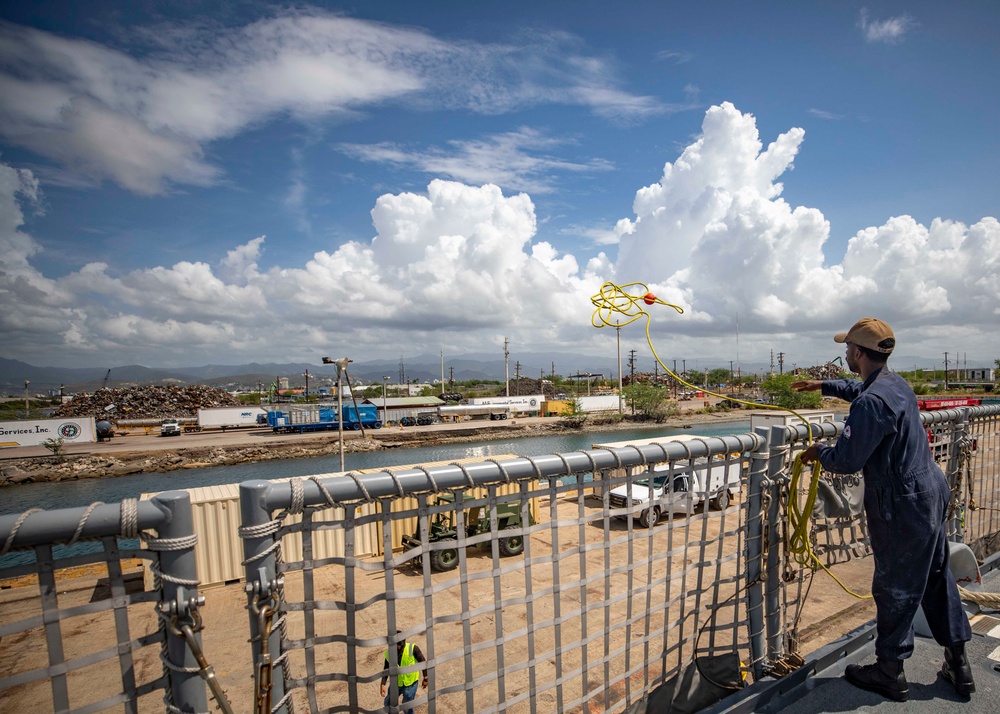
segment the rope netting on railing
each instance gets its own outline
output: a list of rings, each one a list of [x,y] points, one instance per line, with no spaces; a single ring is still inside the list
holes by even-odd
[[[712,455],[626,464],[615,455],[609,467],[588,457],[574,467],[565,457],[559,474],[547,476],[533,459],[488,461],[498,473],[494,482],[475,481],[466,466],[454,464],[463,477],[447,489],[433,482],[435,468],[421,468],[432,488],[398,493],[340,507],[341,518],[321,519],[322,510],[306,508],[302,521],[282,527],[276,538],[301,537],[302,561],[282,555],[283,607],[287,613],[287,635],[281,642],[292,674],[286,684],[311,711],[383,711],[380,689],[387,653],[401,639],[417,644],[424,661],[407,669],[392,662],[391,677],[427,672],[429,688],[417,690],[415,703],[433,711],[570,711],[596,707],[610,712],[637,698],[699,654],[728,651],[749,662],[749,635],[742,575],[745,553],[744,456],[720,443]]]

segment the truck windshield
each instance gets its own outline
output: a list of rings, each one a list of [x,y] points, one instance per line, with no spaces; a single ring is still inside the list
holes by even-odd
[[[667,475],[654,477],[653,484],[655,489],[662,489],[666,483]],[[649,487],[649,479],[641,479],[634,482],[636,486]]]

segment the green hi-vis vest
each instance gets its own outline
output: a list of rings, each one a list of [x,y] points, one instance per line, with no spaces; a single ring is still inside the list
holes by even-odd
[[[408,667],[418,663],[413,654],[414,645],[411,643],[406,643],[402,655],[398,664],[400,668]],[[408,686],[417,682],[421,676],[419,670],[408,673],[399,674],[397,678],[397,683],[398,687]],[[385,656],[386,661],[389,662],[389,651],[386,651]]]

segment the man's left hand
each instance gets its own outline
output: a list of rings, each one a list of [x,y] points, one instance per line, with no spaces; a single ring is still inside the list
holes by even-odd
[[[819,459],[819,452],[820,444],[814,443],[801,453],[799,457],[803,464],[807,465]]]

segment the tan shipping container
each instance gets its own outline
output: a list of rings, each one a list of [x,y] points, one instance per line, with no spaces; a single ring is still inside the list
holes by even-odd
[[[198,537],[195,553],[198,578],[202,588],[210,587],[243,580],[245,576],[243,561],[243,544],[238,532],[240,524],[239,483],[186,489],[191,499],[194,529]],[[344,527],[312,529],[313,560],[345,556]],[[379,557],[383,555],[383,529],[381,519],[355,527],[355,557]],[[402,551],[402,535],[418,533],[418,517],[414,516],[391,523],[393,552]],[[293,533],[282,537],[282,556],[285,561],[297,561],[303,558],[302,533]],[[344,508],[336,507],[313,512],[312,521],[338,522],[344,519]],[[392,501],[392,513],[418,508],[416,496]],[[380,502],[357,505],[355,517],[369,516],[380,512]],[[484,459],[479,457],[420,464],[424,467],[478,463]],[[389,468],[360,469],[359,473],[375,473],[387,470],[397,472],[415,468],[416,464]],[[519,493],[519,484],[514,483],[497,486],[497,494]],[[484,498],[488,495],[487,488],[466,491],[466,497]],[[301,522],[302,515],[290,515],[283,520],[284,527]],[[146,567],[144,575],[145,589],[153,589],[152,572]],[[532,498],[530,504],[532,517],[537,523],[539,518],[537,498]],[[517,458],[514,454],[495,457],[499,461]],[[321,474],[321,478],[346,477],[339,474]],[[147,501],[156,493],[143,493],[140,498]],[[277,484],[291,479],[274,479]]]

